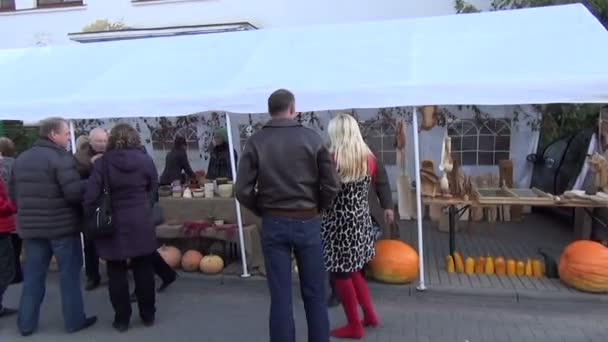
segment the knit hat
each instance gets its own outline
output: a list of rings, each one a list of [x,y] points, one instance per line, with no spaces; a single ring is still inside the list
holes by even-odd
[[[214,136],[222,138],[223,142],[228,143],[228,136],[227,129],[225,128],[219,128],[214,132]]]

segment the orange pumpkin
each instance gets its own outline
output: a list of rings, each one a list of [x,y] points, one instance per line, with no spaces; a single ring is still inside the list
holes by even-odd
[[[418,278],[419,270],[419,258],[417,252],[410,246],[402,241],[394,240],[380,240],[375,244],[376,255],[369,264],[372,278],[382,282],[394,284],[403,284],[408,283]]]
[[[201,259],[199,267],[201,271],[206,274],[216,274],[221,273],[224,267],[224,263],[223,259],[219,256],[215,255],[206,255]]]
[[[181,263],[183,271],[192,272],[199,270],[201,260],[202,260],[203,256],[201,253],[195,250],[189,250],[183,255]]]
[[[172,246],[168,246],[162,245],[158,250],[158,251],[161,256],[169,266],[175,269],[180,267],[180,263],[182,256],[181,251],[177,248]]]
[[[559,275],[561,280],[568,285],[576,289],[587,292],[598,293],[604,293],[608,292],[608,247],[596,242],[590,241],[580,240],[572,243],[565,248],[561,256],[559,264]]]

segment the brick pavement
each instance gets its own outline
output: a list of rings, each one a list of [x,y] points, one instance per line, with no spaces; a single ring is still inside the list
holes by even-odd
[[[372,288],[379,312],[384,322],[380,329],[370,330],[364,341],[391,342],[421,341],[428,342],[482,342],[490,341],[505,342],[608,341],[608,303],[554,303],[543,301],[533,301],[516,303],[512,300],[449,296],[433,293],[410,293],[409,287],[390,287],[373,284]],[[63,341],[67,342],[108,341],[116,342],[129,341],[163,342],[170,341],[219,341],[267,341],[267,325],[268,299],[264,281],[257,280],[242,280],[235,278],[216,278],[182,279],[166,293],[159,296],[157,323],[153,328],[144,328],[134,316],[131,331],[125,334],[116,333],[110,326],[112,313],[105,288],[86,294],[88,311],[100,316],[100,322],[90,330],[71,335],[65,335],[62,330],[56,274],[51,276],[38,333],[26,339],[17,336],[14,318],[0,319],[0,342],[24,341],[41,342]],[[306,341],[304,314],[301,302],[296,295],[296,317],[299,341]],[[4,298],[7,305],[16,305],[20,288],[12,287]],[[332,325],[340,324],[345,320],[340,308],[330,310]]]

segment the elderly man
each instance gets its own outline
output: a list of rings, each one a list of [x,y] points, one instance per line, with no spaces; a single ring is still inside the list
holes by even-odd
[[[62,309],[66,331],[75,332],[86,328],[96,323],[97,317],[86,317],[84,310],[83,297],[80,279],[82,264],[82,251],[80,233],[82,222],[82,206],[84,184],[77,170],[77,163],[73,155],[67,150],[71,138],[67,121],[60,118],[53,118],[42,121],[40,128],[40,138],[30,149],[24,152],[16,159],[12,174],[10,190],[12,198],[18,209],[18,233],[24,242],[25,250],[24,280],[18,315],[18,328],[23,336],[31,335],[36,330],[39,321],[40,307],[44,299],[46,276],[51,258],[54,254],[58,260]]]
[[[76,157],[78,161],[78,169],[82,179],[88,179],[91,171],[93,162],[101,156],[106,150],[108,139],[108,134],[106,130],[98,127],[91,130],[88,136],[88,142],[83,144],[76,152]],[[93,241],[85,238],[84,248],[85,260],[85,272],[87,280],[85,287],[85,291],[91,291],[98,287],[101,279],[99,271],[99,260]]]

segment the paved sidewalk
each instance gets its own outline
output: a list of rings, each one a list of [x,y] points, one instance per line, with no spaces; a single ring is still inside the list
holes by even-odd
[[[542,341],[549,342],[608,341],[608,305],[604,303],[589,303],[549,304],[545,301],[529,301],[518,303],[508,300],[446,295],[430,292],[409,294],[409,287],[394,287],[373,285],[374,298],[384,325],[379,329],[369,331],[364,341],[478,342],[484,341],[511,342]],[[28,339],[18,336],[14,318],[0,319],[0,342],[22,341],[43,342],[102,342],[143,341],[147,342],[188,341],[245,341],[249,342],[268,341],[267,330],[268,297],[264,281],[233,278],[203,278],[191,279],[181,278],[167,293],[159,295],[157,323],[152,329],[143,327],[136,316],[137,311],[135,307],[131,331],[121,335],[111,328],[112,312],[105,287],[85,295],[89,313],[98,315],[100,319],[97,325],[86,331],[70,335],[63,333],[59,294],[56,275],[51,275],[42,314],[39,331]],[[305,324],[302,304],[296,291],[296,317],[299,341],[306,341]],[[5,296],[5,304],[9,306],[17,304],[21,288],[13,286]],[[344,323],[344,317],[340,308],[330,310],[332,326]]]

